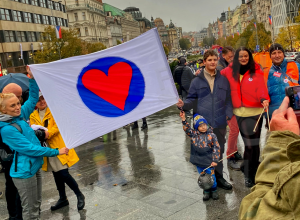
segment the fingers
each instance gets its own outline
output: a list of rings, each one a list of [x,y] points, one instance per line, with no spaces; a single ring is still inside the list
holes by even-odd
[[[285,97],[281,105],[278,110],[279,110],[278,114],[279,113],[283,112],[287,110],[289,105],[289,97]]]
[[[296,121],[297,123],[297,117],[295,113],[292,108],[288,108],[287,111],[287,120],[290,122],[295,122]]]

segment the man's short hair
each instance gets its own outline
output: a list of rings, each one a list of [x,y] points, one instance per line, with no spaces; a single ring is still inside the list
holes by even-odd
[[[230,46],[227,46],[222,49],[222,54],[226,55],[228,52],[233,52],[234,54],[234,48]]]
[[[218,55],[216,51],[214,50],[208,50],[204,53],[203,58],[205,62],[209,56],[216,56],[218,59]]]

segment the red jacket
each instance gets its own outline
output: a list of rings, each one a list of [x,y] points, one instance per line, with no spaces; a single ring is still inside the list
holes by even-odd
[[[247,107],[254,108],[259,107],[263,107],[261,104],[263,100],[270,100],[267,88],[264,82],[264,73],[258,64],[256,64],[256,69],[255,73],[251,79],[249,71],[246,72],[241,82],[234,79],[233,74],[232,63],[229,66],[221,71],[221,74],[227,78],[229,82],[231,91],[232,103],[234,108]]]

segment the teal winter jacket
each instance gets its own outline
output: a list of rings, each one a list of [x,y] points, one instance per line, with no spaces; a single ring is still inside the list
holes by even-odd
[[[17,166],[16,163],[16,153],[15,153],[10,173],[11,178],[27,179],[35,175],[38,170],[42,167],[43,163],[43,157],[53,157],[59,154],[59,150],[45,147],[42,147],[39,141],[34,132],[31,128],[26,121],[28,120],[30,115],[34,110],[37,102],[39,98],[39,89],[34,79],[30,79],[29,98],[22,107],[20,116],[11,118],[7,115],[0,115],[0,130],[2,139],[5,144],[9,146],[11,150],[16,151],[18,155]],[[9,124],[14,123],[19,125],[22,129],[22,133],[14,127]]]
[[[269,116],[271,117],[273,113],[276,109],[278,109],[286,95],[285,94],[285,88],[289,86],[289,83],[284,81],[287,74],[286,75],[288,60],[284,59],[283,63],[279,66],[272,65],[269,72],[268,79],[267,83],[268,91],[270,98]],[[279,77],[274,76],[275,71],[276,72],[281,73],[281,76]],[[300,64],[296,62],[298,68],[298,72],[300,69]],[[300,85],[300,80],[299,83]]]

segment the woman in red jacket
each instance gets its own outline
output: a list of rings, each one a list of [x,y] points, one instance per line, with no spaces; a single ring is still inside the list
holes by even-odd
[[[234,108],[233,112],[236,117],[238,124],[245,146],[244,157],[244,161],[241,168],[244,172],[245,178],[245,185],[248,187],[252,187],[255,183],[255,176],[259,163],[260,152],[259,143],[262,124],[262,119],[259,123],[255,132],[253,131],[256,123],[258,121],[259,117],[262,112],[264,107],[268,107],[270,99],[268,93],[264,80],[263,72],[258,64],[254,62],[252,54],[247,48],[242,47],[236,51],[233,63],[223,70],[221,72],[228,80],[230,84],[233,108]]]

